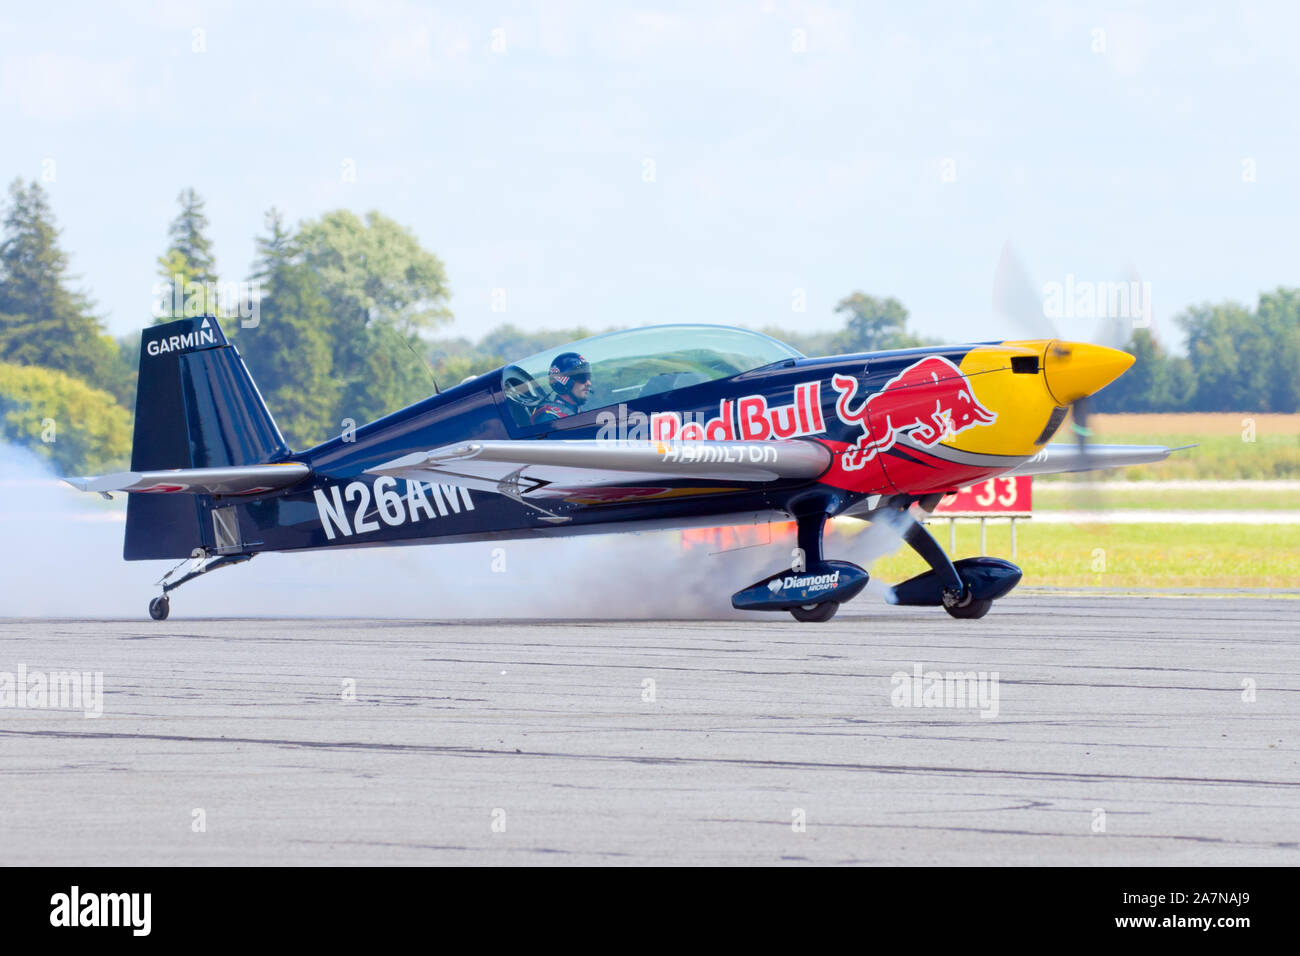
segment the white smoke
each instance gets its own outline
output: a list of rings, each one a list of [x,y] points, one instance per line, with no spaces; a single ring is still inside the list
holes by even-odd
[[[171,594],[172,618],[261,616],[407,618],[431,620],[520,618],[607,619],[774,619],[776,615],[738,612],[730,607],[730,594],[790,565],[794,538],[775,529],[768,544],[711,554],[707,547],[684,548],[678,531],[440,545],[342,549],[288,554],[269,553],[193,580]],[[126,562],[121,558],[127,496],[117,494],[112,501],[71,489],[30,451],[0,444],[0,617],[146,618],[148,601],[161,592],[155,584],[177,561]],[[882,524],[853,534],[833,526],[827,537],[826,555],[864,565],[899,547],[897,531]],[[874,580],[861,601],[877,603]]]

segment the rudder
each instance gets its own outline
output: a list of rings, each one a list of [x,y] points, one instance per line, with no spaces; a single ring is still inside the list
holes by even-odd
[[[142,334],[131,469],[135,472],[175,468],[203,468],[266,463],[285,458],[291,453],[235,347],[229,344],[215,316],[200,316],[149,327]],[[130,494],[123,554],[127,560],[185,557],[212,541],[211,497],[186,494]]]

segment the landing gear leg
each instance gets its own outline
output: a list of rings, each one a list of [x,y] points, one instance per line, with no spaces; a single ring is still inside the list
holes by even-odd
[[[982,555],[953,562],[923,525],[910,514],[904,514],[903,540],[929,564],[930,570],[893,586],[890,590],[888,599],[892,604],[908,606],[942,606],[952,617],[971,619],[984,617],[994,601],[1009,593],[1022,578],[1022,570],[1009,561]],[[932,505],[922,498],[919,502],[923,511],[932,511]]]
[[[797,544],[802,555],[804,567],[810,567],[821,562],[823,558],[823,537],[827,516],[823,512],[812,513],[796,517],[797,527]]]
[[[983,617],[991,605],[992,601],[976,602],[948,556],[927,529],[917,520],[911,518],[903,536],[905,541],[930,567],[938,577],[942,586],[941,598],[943,607],[954,617]],[[978,613],[965,613],[973,610]]]
[[[968,558],[954,564],[921,522],[909,517],[909,522],[903,535],[905,541],[926,561],[932,570],[893,587],[891,594],[892,603],[927,606],[940,605],[953,618],[978,619],[987,614],[994,600],[1011,590],[1020,579],[1021,570],[1009,562],[987,557]]]
[[[251,560],[253,554],[229,555],[212,555],[202,549],[197,549],[191,557],[170,571],[157,583],[162,586],[163,594],[151,600],[148,609],[151,618],[159,621],[167,619],[170,609],[168,593],[195,578],[218,568]],[[169,578],[187,566],[191,569],[175,581],[168,581]]]
[[[827,515],[821,511],[814,513],[797,516],[797,542],[804,569],[819,566],[823,561],[823,538]],[[827,622],[834,616],[839,607],[839,601],[824,601],[791,608],[790,613],[798,622]]]

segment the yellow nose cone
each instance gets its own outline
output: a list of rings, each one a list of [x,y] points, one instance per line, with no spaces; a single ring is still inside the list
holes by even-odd
[[[1135,362],[1134,356],[1119,350],[1097,345],[1052,340],[1045,351],[1044,376],[1048,389],[1059,405],[1066,405],[1095,393],[1117,378]]]

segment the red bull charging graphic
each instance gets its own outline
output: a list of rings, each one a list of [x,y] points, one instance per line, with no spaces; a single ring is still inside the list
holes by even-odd
[[[861,427],[861,436],[842,454],[842,467],[847,471],[860,470],[880,453],[892,448],[901,436],[927,448],[970,428],[996,422],[997,414],[982,405],[974,395],[968,380],[952,362],[940,356],[929,356],[909,366],[856,406],[860,382],[856,377],[840,374],[833,375],[832,384],[838,394],[836,413],[843,424]]]

